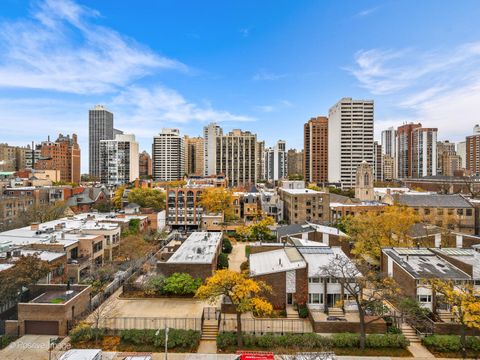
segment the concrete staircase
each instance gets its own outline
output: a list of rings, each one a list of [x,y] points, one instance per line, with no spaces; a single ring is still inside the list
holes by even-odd
[[[288,320],[289,319],[299,319],[298,311],[294,309],[294,307],[290,305],[289,304],[286,308],[286,312]]]
[[[202,335],[201,340],[205,340],[216,341],[217,336],[219,331],[218,327],[218,323],[217,320],[204,320],[202,327]]]
[[[416,332],[412,327],[405,323],[404,322],[401,326],[401,330],[404,336],[409,340],[411,344],[416,343],[421,343],[421,342]]]
[[[345,318],[345,315],[342,309],[340,308],[336,308],[330,307],[332,308],[328,308],[328,316],[334,316],[340,318]]]
[[[437,311],[437,314],[441,321],[447,323],[455,322],[456,316],[454,313],[447,311]]]

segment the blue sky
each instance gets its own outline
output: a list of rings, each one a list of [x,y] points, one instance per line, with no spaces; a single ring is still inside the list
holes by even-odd
[[[272,1],[92,0],[1,0],[0,5],[0,141],[15,144],[24,144],[56,136],[59,132],[79,134],[82,150],[82,170],[86,170],[88,162],[88,109],[98,103],[104,104],[115,113],[115,127],[136,134],[142,149],[150,150],[152,137],[164,127],[179,127],[183,135],[200,135],[202,127],[210,121],[219,121],[226,131],[236,128],[254,131],[269,146],[279,139],[286,139],[288,147],[302,148],[303,144],[303,123],[311,117],[328,114],[329,107],[342,97],[375,99],[375,130],[378,135],[382,129],[408,121],[420,121],[426,126],[438,126],[440,139],[462,140],[480,120],[478,108],[480,101],[480,2],[476,1]]]

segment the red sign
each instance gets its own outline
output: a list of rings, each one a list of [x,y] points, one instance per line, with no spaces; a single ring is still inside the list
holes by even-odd
[[[259,352],[251,351],[237,351],[237,355],[240,355],[239,360],[274,360],[274,353],[272,352],[265,352],[257,351]]]

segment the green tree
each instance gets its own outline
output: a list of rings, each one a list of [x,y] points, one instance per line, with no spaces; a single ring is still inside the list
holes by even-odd
[[[219,254],[217,261],[217,268],[220,269],[227,269],[229,266],[229,260],[228,255],[222,252],[222,253]]]
[[[22,289],[37,283],[38,281],[47,276],[50,271],[50,267],[48,263],[39,259],[38,256],[21,256],[15,263],[15,265],[11,268],[0,272],[0,306],[14,300],[19,296]]]
[[[136,203],[144,208],[151,208],[157,212],[161,211],[165,209],[165,193],[157,189],[145,188],[136,188],[131,190],[128,194],[128,201],[131,203]]]
[[[223,241],[222,248],[222,252],[228,254],[232,253],[233,247],[230,240],[228,238],[224,238]]]
[[[165,279],[163,289],[166,293],[178,295],[186,295],[195,294],[195,293],[202,283],[202,280],[199,278],[194,278],[190,275],[186,273],[175,273]]]

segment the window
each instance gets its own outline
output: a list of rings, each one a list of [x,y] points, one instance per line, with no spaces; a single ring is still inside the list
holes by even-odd
[[[424,212],[425,215],[429,215],[430,213],[430,209],[426,208],[425,207]]]
[[[431,295],[418,295],[418,301],[422,303],[431,303]]]
[[[466,216],[472,216],[472,209],[466,209]]]
[[[316,277],[310,277],[309,280],[310,283],[320,283],[320,278]]]
[[[437,209],[437,214],[439,215],[443,215],[444,214],[444,210],[442,209]]]
[[[457,215],[463,215],[463,209],[457,209]]]
[[[315,293],[309,293],[308,296],[308,302],[311,304],[323,304],[323,294]]]

